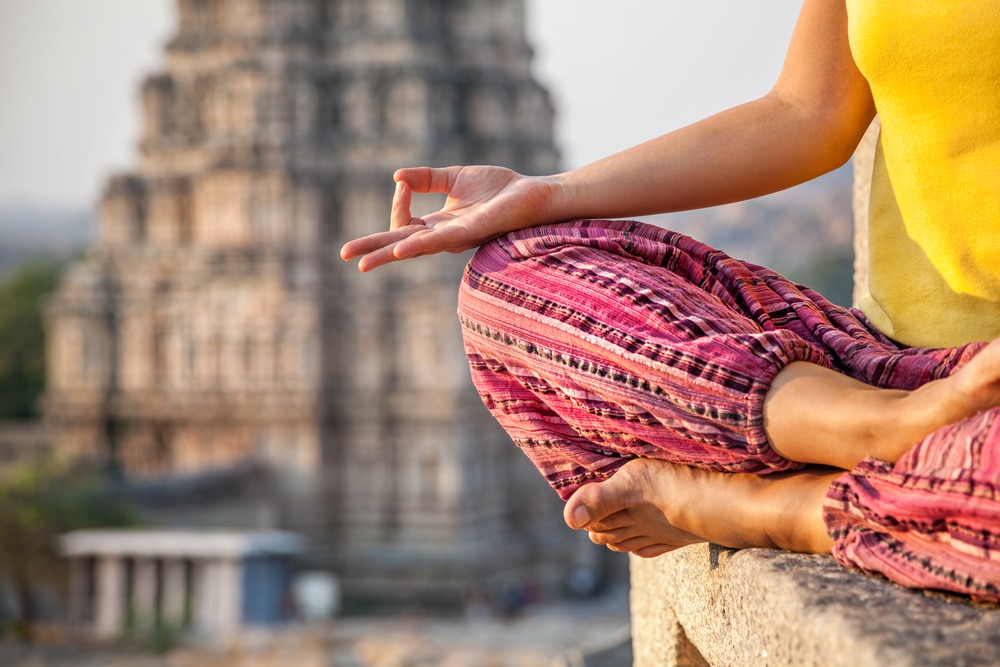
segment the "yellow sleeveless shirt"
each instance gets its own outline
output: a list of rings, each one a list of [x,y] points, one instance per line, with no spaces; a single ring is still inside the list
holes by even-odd
[[[888,336],[904,344],[925,347],[950,346],[1000,337],[1000,0],[847,0],[850,44],[856,62],[871,86],[882,128],[873,172],[869,238],[869,292],[859,305],[871,322]]]

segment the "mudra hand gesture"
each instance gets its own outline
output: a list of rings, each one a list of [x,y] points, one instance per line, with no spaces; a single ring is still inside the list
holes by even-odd
[[[341,257],[346,260],[360,257],[359,270],[367,271],[394,261],[441,252],[459,253],[476,247],[504,233],[548,221],[554,190],[549,179],[524,176],[505,168],[482,166],[431,168],[426,167],[402,169],[395,172],[396,189],[392,205],[389,230],[350,241],[341,249]],[[410,211],[413,192],[420,193],[444,193],[448,197],[439,211],[420,217],[413,216]]]

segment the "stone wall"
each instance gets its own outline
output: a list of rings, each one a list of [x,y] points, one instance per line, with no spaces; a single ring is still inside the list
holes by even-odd
[[[971,604],[959,597],[932,594],[906,589],[878,578],[845,569],[826,556],[803,555],[766,549],[731,550],[703,543],[648,560],[632,557],[632,632],[635,667],[674,667],[784,665],[827,667],[937,667],[943,665],[995,665],[1000,651],[1000,608]]]

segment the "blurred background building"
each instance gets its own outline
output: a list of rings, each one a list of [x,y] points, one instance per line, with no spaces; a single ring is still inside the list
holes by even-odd
[[[466,603],[471,624],[500,611],[496,626],[517,633],[526,626],[545,644],[564,631],[565,647],[628,622],[621,586],[591,600],[533,606],[516,624],[506,613],[540,597],[533,581],[592,592],[602,571],[623,564],[562,526],[559,501],[487,416],[467,381],[454,314],[454,292],[464,257],[425,259],[362,276],[335,256],[344,239],[386,228],[393,168],[414,163],[500,162],[528,172],[580,164],[762,93],[776,75],[800,2],[779,0],[765,7],[634,1],[627,12],[599,0],[525,0],[521,3],[472,1],[130,0],[7,0],[0,4],[0,82],[7,93],[0,117],[0,329],[0,639],[45,635],[47,622],[71,618],[109,638],[124,626],[170,640],[178,628],[193,636],[289,616],[287,589],[293,572],[298,618],[322,618],[338,597],[329,571],[341,576],[349,608]],[[687,232],[742,258],[772,266],[846,304],[850,298],[850,172],[844,170],[772,197],[650,220]],[[112,465],[141,510],[142,533],[90,530],[136,524],[119,488],[91,470],[27,465],[54,448],[59,452]],[[47,308],[49,356],[45,364],[39,305],[80,249]],[[553,146],[551,97],[533,79],[550,82],[558,106],[561,160]],[[390,651],[384,626],[372,626],[370,650]],[[36,421],[48,365],[47,430]],[[349,624],[375,619],[366,615],[332,623],[354,641]],[[296,538],[273,529],[292,529],[309,537],[303,552]],[[99,178],[104,181],[100,206],[89,206]],[[108,164],[128,165],[123,173],[105,179]],[[524,41],[524,18],[537,59]],[[610,616],[592,616],[608,600]],[[0,663],[20,664],[0,650]]]
[[[453,306],[465,257],[430,257],[363,276],[337,258],[343,241],[386,228],[394,168],[416,164],[499,163],[530,174],[558,169],[550,96],[533,77],[520,0],[178,0],[177,32],[166,48],[164,66],[142,84],[143,133],[134,170],[110,177],[99,205],[96,239],[86,258],[68,269],[47,310],[48,382],[44,411],[55,450],[111,464],[145,499],[155,521],[167,525],[293,530],[309,538],[303,564],[336,572],[348,603],[460,603],[470,591],[514,578],[555,583],[580,565],[594,566],[593,549],[562,526],[557,498],[488,415],[470,384]]]

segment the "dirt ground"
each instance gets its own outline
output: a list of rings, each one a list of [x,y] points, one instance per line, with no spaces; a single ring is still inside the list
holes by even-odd
[[[592,599],[566,600],[533,606],[512,618],[500,618],[484,613],[448,618],[416,616],[365,618],[337,618],[321,625],[288,627],[282,630],[246,634],[236,646],[224,652],[178,648],[157,656],[133,647],[103,648],[74,645],[27,646],[0,644],[0,667],[461,667],[549,667],[565,651],[619,633],[628,623],[628,589],[623,585]]]

